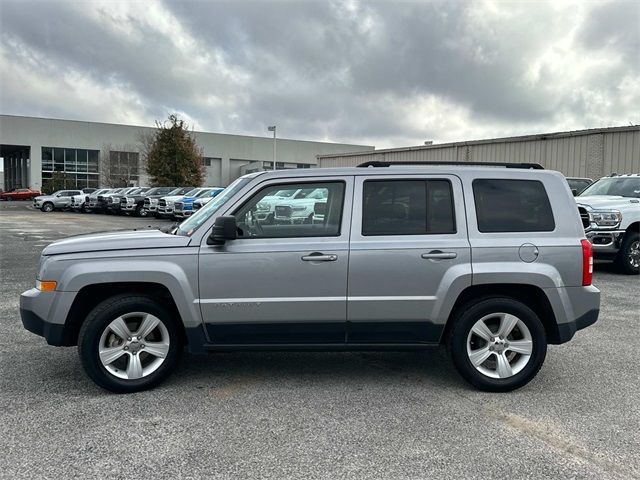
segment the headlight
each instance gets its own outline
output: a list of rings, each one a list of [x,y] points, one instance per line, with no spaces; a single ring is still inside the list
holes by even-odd
[[[158,199],[150,199],[150,204],[153,204],[154,205],[158,203]]]
[[[622,218],[622,214],[618,211],[596,211],[591,213],[591,219],[599,226],[603,226],[614,227],[621,223]]]
[[[129,204],[133,204],[134,202],[134,198],[127,198],[126,201]]]
[[[264,202],[258,202],[256,206],[257,210],[262,210],[260,211],[268,210],[270,209],[270,205],[268,203]]]
[[[174,202],[172,201],[166,201],[166,206],[173,206]]]

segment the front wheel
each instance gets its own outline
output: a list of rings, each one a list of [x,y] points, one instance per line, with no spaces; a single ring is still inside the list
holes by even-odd
[[[636,275],[640,274],[640,233],[635,233],[627,232],[623,240],[621,248],[616,257],[615,262],[617,269],[622,273],[630,275]]]
[[[54,206],[53,205],[51,202],[47,202],[43,204],[41,208],[41,211],[47,213],[51,212],[54,210]]]
[[[146,217],[147,215],[147,210],[145,210],[143,204],[141,204],[137,206],[135,210],[135,216],[142,217]]]
[[[524,304],[514,299],[503,297],[483,299],[459,312],[449,339],[449,349],[454,365],[463,378],[480,390],[495,392],[504,392],[514,390],[523,386],[533,379],[543,364],[546,355],[547,345],[545,332],[541,322],[536,314]]]
[[[152,298],[144,296],[119,295],[103,301],[91,311],[81,328],[78,340],[78,351],[85,372],[99,386],[116,393],[127,393],[145,390],[154,387],[166,378],[174,370],[182,348],[178,327],[169,312],[163,305]]]

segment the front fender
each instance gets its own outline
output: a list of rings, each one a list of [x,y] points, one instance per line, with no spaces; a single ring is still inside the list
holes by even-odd
[[[64,292],[78,292],[84,287],[91,285],[113,283],[154,283],[163,285],[171,294],[186,328],[201,326],[201,317],[195,301],[197,297],[197,249],[193,249],[189,252],[169,252],[165,249],[161,256],[142,251],[136,256],[117,256],[117,252],[100,252],[105,255],[100,258],[70,258],[54,262],[60,267],[64,267],[58,281],[58,290]],[[68,257],[78,257],[74,255]]]

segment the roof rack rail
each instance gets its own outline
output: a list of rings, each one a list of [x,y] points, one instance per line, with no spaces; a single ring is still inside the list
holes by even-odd
[[[518,163],[496,162],[474,162],[432,161],[400,161],[396,162],[386,161],[368,161],[358,165],[358,167],[387,167],[399,165],[429,165],[460,166],[489,166],[524,169],[533,169],[540,170],[545,168],[537,163]]]

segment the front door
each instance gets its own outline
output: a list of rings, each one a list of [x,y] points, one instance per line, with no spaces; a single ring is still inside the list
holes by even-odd
[[[355,185],[348,288],[348,343],[437,343],[446,321],[443,315],[447,293],[454,297],[471,283],[470,247],[467,234],[461,183],[458,177],[451,175],[390,175],[357,177]]]
[[[281,179],[265,183],[255,188],[248,200],[229,214],[235,215],[238,227],[238,238],[220,246],[201,245],[199,265],[200,305],[209,341],[214,344],[345,344],[347,273],[349,251],[348,244],[351,215],[344,212],[350,212],[353,186],[353,177],[335,179],[330,177],[309,182]],[[264,203],[272,201],[279,190],[320,189],[325,195],[318,202],[323,204],[316,208],[309,199],[293,199],[283,196],[274,207],[293,214],[277,220],[258,215]]]

